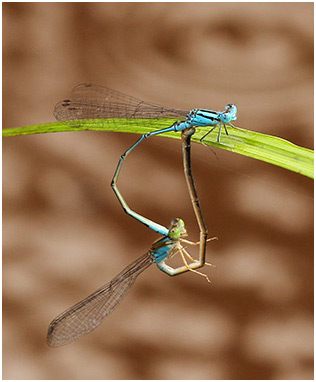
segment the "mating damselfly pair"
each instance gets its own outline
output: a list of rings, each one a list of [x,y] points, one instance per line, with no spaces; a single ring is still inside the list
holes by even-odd
[[[125,212],[150,228],[163,237],[154,242],[148,252],[136,260],[110,281],[95,292],[61,314],[52,321],[48,330],[47,341],[50,346],[56,347],[68,344],[93,330],[113,311],[130,289],[138,276],[154,262],[159,269],[171,276],[190,271],[203,276],[209,281],[208,277],[197,270],[205,265],[206,246],[208,234],[195,185],[191,167],[191,137],[195,132],[195,128],[207,126],[212,128],[200,139],[202,140],[217,127],[220,127],[216,141],[220,142],[222,126],[228,136],[226,125],[234,127],[231,122],[237,120],[237,107],[233,104],[228,104],[223,112],[219,112],[205,109],[193,109],[189,113],[175,109],[171,109],[139,100],[108,88],[91,84],[83,84],[73,88],[72,99],[66,99],[57,104],[53,113],[58,121],[68,121],[73,126],[81,126],[89,119],[101,119],[105,122],[125,123],[132,122],[149,126],[150,122],[159,120],[163,127],[167,119],[180,119],[171,125],[145,134],[133,145],[121,155],[111,183],[113,189]],[[145,139],[166,132],[181,132],[184,171],[189,193],[200,232],[200,242],[194,242],[184,239],[187,235],[183,219],[178,218],[173,220],[169,229],[141,215],[130,208],[124,199],[118,188],[117,183],[123,163],[127,155],[133,150]],[[192,245],[199,245],[199,256],[198,260],[193,259],[181,243]],[[165,262],[176,254],[180,255],[184,265],[176,268],[172,267]]]

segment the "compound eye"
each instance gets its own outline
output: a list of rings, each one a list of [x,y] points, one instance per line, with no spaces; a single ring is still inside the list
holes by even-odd
[[[171,228],[169,231],[169,232],[168,236],[172,239],[176,239],[180,238],[181,234],[180,230],[177,228]]]

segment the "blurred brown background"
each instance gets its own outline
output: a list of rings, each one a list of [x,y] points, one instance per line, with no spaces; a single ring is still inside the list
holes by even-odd
[[[46,330],[52,318],[108,281],[132,261],[147,251],[158,235],[124,214],[109,185],[119,156],[139,137],[131,134],[81,132],[5,138],[3,144],[3,376],[7,379],[313,379],[313,181],[307,178],[262,162],[194,144],[192,153],[195,178],[210,236],[218,236],[219,240],[208,244],[208,258],[216,267],[202,269],[212,278],[211,286],[202,277],[187,273],[172,279],[151,266],[137,281],[131,292],[114,313],[93,333],[64,348],[52,349],[45,344]],[[222,110],[228,102],[237,103],[239,112],[237,126],[283,137],[299,145],[312,148],[313,138],[313,3],[4,3],[3,8],[3,128],[9,128],[53,121],[52,110],[57,101],[69,96],[71,88],[84,81],[105,85],[145,100],[184,110],[199,107]],[[135,151],[122,171],[120,190],[135,210],[165,226],[176,216],[184,217],[192,240],[198,240],[198,232],[184,181],[180,141],[156,137],[149,140]]]

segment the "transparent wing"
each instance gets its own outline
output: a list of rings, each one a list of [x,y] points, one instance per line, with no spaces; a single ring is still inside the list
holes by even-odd
[[[152,256],[149,252],[142,256],[127,267],[108,283],[86,298],[56,317],[51,323],[48,329],[47,338],[48,345],[54,347],[65,345],[94,330],[104,319],[108,315],[113,311],[130,289],[138,276],[153,263]]]
[[[91,84],[82,84],[75,87],[72,91],[72,98],[63,100],[55,106],[54,113],[55,118],[59,121],[66,121],[86,119],[109,119],[113,118],[136,119],[158,119],[163,118],[186,119],[187,112],[179,110],[167,108],[155,104],[142,101],[134,97],[129,96],[109,88]]]

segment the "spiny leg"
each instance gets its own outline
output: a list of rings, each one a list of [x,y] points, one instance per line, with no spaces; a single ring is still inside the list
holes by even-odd
[[[227,129],[226,124],[223,124],[225,131],[227,136],[229,136],[228,130]]]
[[[200,245],[200,241],[194,242],[181,238],[180,241],[193,246]],[[218,237],[213,237],[208,239],[205,241],[207,242],[214,240],[218,240]]]
[[[219,130],[217,138],[217,142],[220,143],[221,133],[222,128],[222,124],[219,125]]]
[[[204,135],[200,138],[200,142],[202,142],[216,127],[217,129],[217,125],[215,126]]]
[[[208,276],[194,269],[190,268],[190,267],[185,258],[184,253],[190,258],[194,261],[198,261],[199,260],[194,260],[183,247],[179,247],[179,252],[181,257],[183,261],[183,262],[188,270],[204,277],[205,277],[208,282],[210,282]]]
[[[218,126],[219,130],[217,137],[217,142],[221,144],[225,144],[221,142],[221,138],[222,126],[224,126],[225,132],[227,136],[231,136],[230,135],[228,132],[226,124],[220,123],[219,123],[210,130],[200,138],[200,142],[203,143],[203,140],[213,131],[215,130]],[[230,123],[229,122],[229,126],[231,126],[231,127],[241,131],[244,132],[240,129],[239,129]],[[239,138],[235,138],[233,139],[237,139]]]
[[[186,256],[192,261],[196,263],[200,261],[195,259],[186,251],[186,247],[182,247],[183,250]],[[198,245],[201,243],[199,242],[192,242],[184,239],[180,239],[180,241],[186,243],[190,245]],[[217,267],[216,266],[210,263],[206,262],[203,264],[206,265],[213,267]],[[207,242],[212,240],[216,240],[219,238],[215,237],[214,237],[207,240],[206,240]]]

